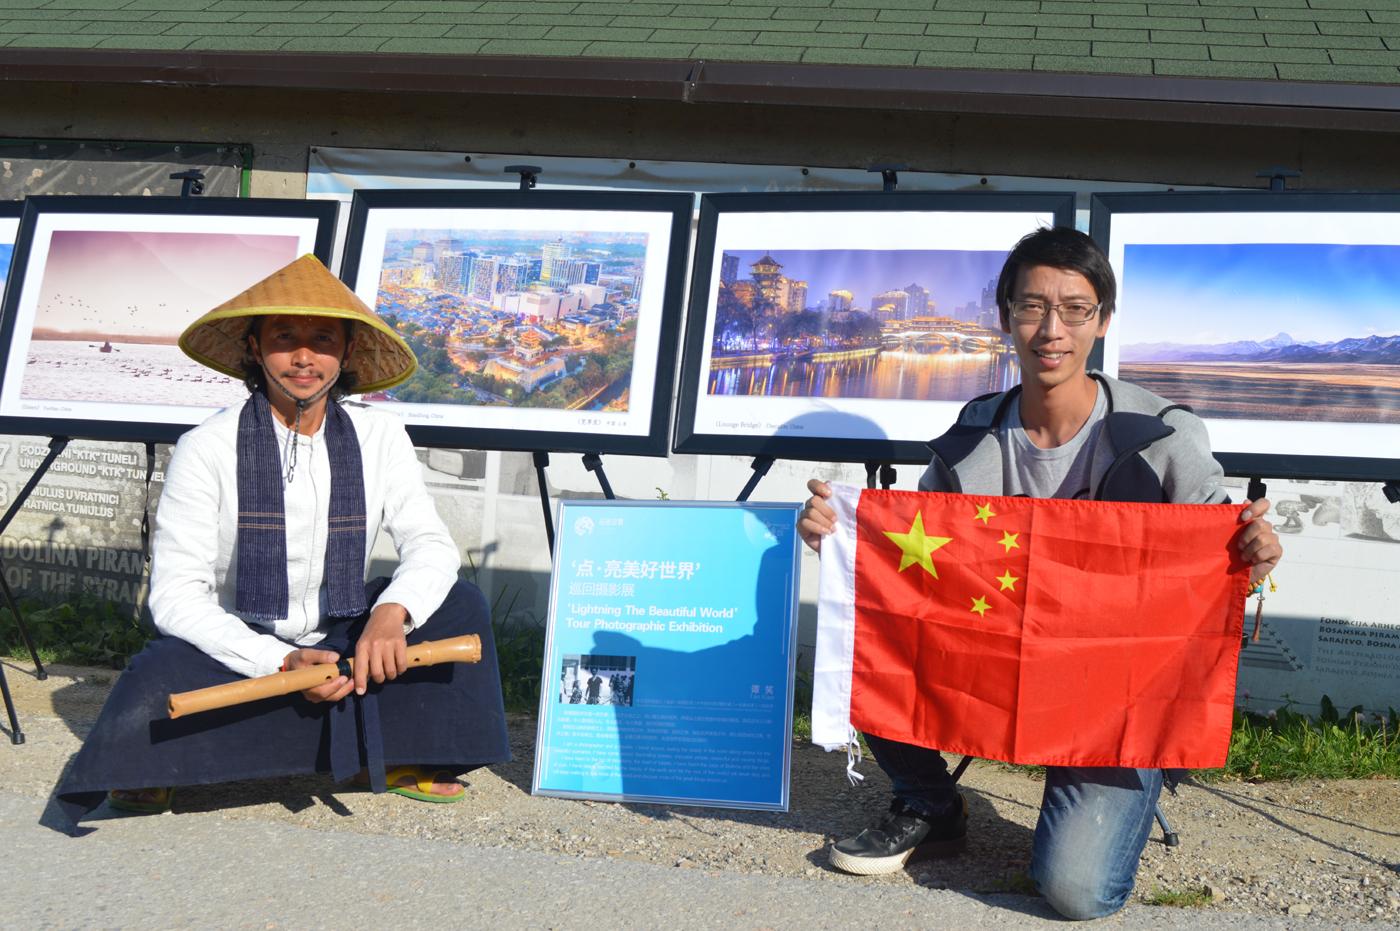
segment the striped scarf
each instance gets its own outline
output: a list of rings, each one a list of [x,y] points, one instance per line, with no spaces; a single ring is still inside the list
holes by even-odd
[[[235,608],[242,615],[264,621],[281,620],[289,615],[284,482],[269,400],[263,390],[253,392],[239,416],[236,473],[238,501]],[[349,416],[335,400],[327,400],[325,435],[331,475],[329,522],[323,580],[328,592],[330,617],[355,617],[368,611],[364,591],[364,569],[366,526],[363,468],[356,432]]]

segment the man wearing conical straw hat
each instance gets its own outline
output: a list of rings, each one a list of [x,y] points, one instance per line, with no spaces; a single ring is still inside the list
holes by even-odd
[[[413,446],[396,417],[343,399],[347,393],[385,389],[410,377],[417,363],[406,344],[312,256],[304,256],[206,314],[182,333],[179,346],[194,360],[246,382],[251,396],[242,406],[223,410],[183,436],[172,455],[156,517],[150,608],[160,636],[132,659],[57,793],[74,821],[103,801],[123,810],[158,811],[170,807],[171,787],[322,772],[426,801],[457,801],[465,795],[456,775],[510,757],[487,603],[478,588],[458,580],[459,554],[427,493]],[[354,672],[304,692],[173,721],[165,715],[169,694],[354,656]],[[406,645],[470,633],[482,637],[482,662],[407,669]],[[365,583],[369,551],[382,528],[400,557],[392,578]]]

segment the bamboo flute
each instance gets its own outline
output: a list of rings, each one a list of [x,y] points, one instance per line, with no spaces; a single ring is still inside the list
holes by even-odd
[[[169,715],[172,719],[199,712],[236,705],[305,690],[332,680],[341,675],[353,676],[353,658],[344,658],[338,663],[319,664],[187,692],[171,694],[168,702]],[[470,634],[443,640],[423,642],[407,648],[408,668],[451,662],[477,663],[481,658],[480,636]]]

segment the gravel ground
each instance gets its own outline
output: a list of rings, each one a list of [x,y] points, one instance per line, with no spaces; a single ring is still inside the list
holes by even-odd
[[[793,752],[791,812],[778,813],[579,801],[530,796],[534,718],[522,715],[510,721],[515,761],[468,775],[466,804],[436,806],[338,788],[327,779],[307,778],[182,789],[174,813],[218,812],[223,819],[287,823],[315,830],[455,841],[480,846],[648,863],[665,867],[804,879],[817,883],[868,883],[989,893],[1030,893],[1025,871],[1042,786],[1023,772],[984,762],[972,764],[963,779],[971,815],[969,850],[957,859],[923,863],[891,876],[855,879],[828,868],[826,849],[833,839],[853,833],[878,817],[888,804],[888,783],[873,762],[862,764],[866,782],[852,788],[844,777],[845,758],[798,742]],[[1149,904],[1157,893],[1209,888],[1210,902],[1201,908],[1328,924],[1363,922],[1400,928],[1400,796],[1397,781],[1342,781],[1249,784],[1243,783],[1188,784],[1163,801],[1164,812],[1181,835],[1181,846],[1166,849],[1155,830],[1138,873],[1136,900]],[[6,660],[6,672],[20,708],[26,744],[0,743],[0,783],[11,793],[45,799],[87,731],[116,674],[103,670],[56,666],[47,682],[38,682],[25,662]]]

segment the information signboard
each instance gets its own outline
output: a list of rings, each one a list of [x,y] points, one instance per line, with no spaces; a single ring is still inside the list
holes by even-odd
[[[797,598],[798,505],[700,502],[564,501],[560,509],[540,709],[533,792],[545,795],[742,808],[787,810]]]

